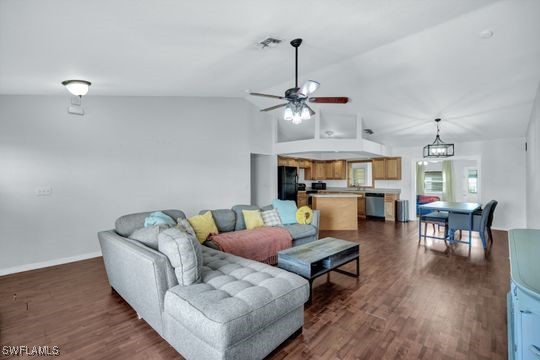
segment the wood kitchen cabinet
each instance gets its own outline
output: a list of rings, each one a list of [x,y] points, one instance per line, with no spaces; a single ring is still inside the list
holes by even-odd
[[[311,168],[311,161],[307,159],[302,159],[298,161],[300,162],[299,167],[305,169]]]
[[[384,197],[385,219],[387,221],[395,221],[395,201],[399,199],[399,195],[397,194],[385,194]]]
[[[297,207],[306,206],[308,205],[308,200],[307,193],[304,191],[301,191],[297,192]]]
[[[315,162],[315,175],[316,173],[314,180],[323,180],[327,179],[326,172],[326,162],[324,161],[319,161]]]
[[[305,180],[321,180],[325,179],[325,165],[323,161],[319,161],[313,160],[315,161],[311,161],[311,166],[310,168],[306,168],[304,172],[304,176]]]
[[[344,160],[336,160],[332,162],[333,179],[340,180],[346,180],[347,178],[347,162]]]
[[[385,180],[386,175],[385,166],[385,159],[383,158],[374,158],[376,159],[372,159],[372,176],[373,180]]]
[[[384,159],[385,161],[385,169],[386,179],[389,180],[401,180],[401,157],[390,157]]]
[[[366,219],[366,209],[365,194],[361,193],[357,194],[359,195],[357,202],[357,214],[358,218]]]
[[[305,159],[298,159],[287,157],[278,156],[278,166],[288,166],[301,168],[308,169],[306,168],[311,168],[311,160]]]
[[[401,157],[388,157],[386,158],[378,158],[372,159],[372,168],[373,180],[401,180]]]

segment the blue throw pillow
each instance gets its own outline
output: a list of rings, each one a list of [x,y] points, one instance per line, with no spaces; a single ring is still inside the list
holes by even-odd
[[[272,203],[273,207],[278,210],[279,215],[283,224],[297,224],[296,216],[297,208],[295,201],[289,200],[281,200],[275,199]]]
[[[176,225],[176,221],[164,213],[160,211],[157,211],[152,213],[145,218],[144,227],[148,227],[158,225],[167,225],[174,226]]]

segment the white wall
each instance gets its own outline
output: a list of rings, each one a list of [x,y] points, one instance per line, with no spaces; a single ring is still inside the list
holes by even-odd
[[[277,156],[271,155],[251,154],[251,204],[255,204],[261,206],[265,206],[272,203],[272,200],[277,199]]]
[[[481,193],[480,202],[484,204],[493,198],[499,202],[494,218],[493,228],[506,229],[524,227],[526,222],[525,195],[525,154],[524,147],[525,139],[517,138],[484,141],[460,143],[455,144],[456,158],[463,157],[469,158],[473,156],[479,158],[481,179],[480,184]],[[413,220],[416,212],[414,191],[415,183],[415,162],[422,159],[422,147],[404,147],[391,149],[393,156],[402,156],[402,180],[385,183],[402,190],[400,199],[408,199],[409,203],[411,220]]]
[[[24,269],[22,265],[96,254],[99,250],[96,231],[113,228],[116,217],[128,213],[158,209],[178,208],[190,215],[204,208],[228,208],[236,203],[250,203],[250,156],[252,119],[257,114],[252,105],[242,99],[158,97],[86,97],[82,100],[87,114],[83,117],[66,114],[69,96],[0,96],[0,273]],[[34,196],[35,187],[52,185],[52,196]]]
[[[527,227],[532,228],[540,229],[540,144],[540,85],[539,87],[536,96],[531,115],[527,133],[527,140],[528,148],[526,157],[527,167],[526,194],[527,214]]]

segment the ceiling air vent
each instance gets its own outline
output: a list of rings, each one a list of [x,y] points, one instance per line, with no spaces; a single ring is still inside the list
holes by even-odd
[[[272,36],[268,36],[268,37],[256,43],[256,46],[260,48],[260,49],[271,48],[276,46],[282,42],[282,40]]]

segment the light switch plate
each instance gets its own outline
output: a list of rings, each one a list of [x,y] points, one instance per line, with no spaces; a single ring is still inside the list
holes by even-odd
[[[51,196],[52,194],[52,186],[45,185],[47,186],[39,186],[35,188],[35,195],[38,196]]]

